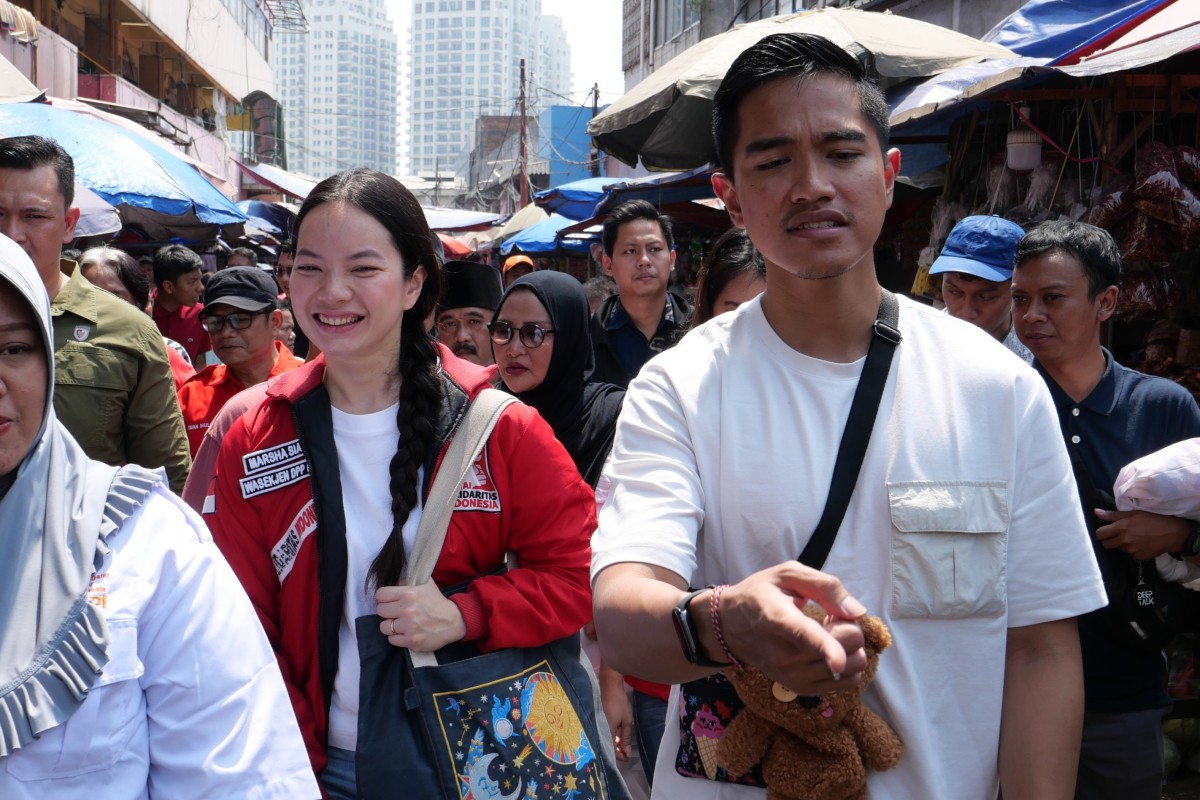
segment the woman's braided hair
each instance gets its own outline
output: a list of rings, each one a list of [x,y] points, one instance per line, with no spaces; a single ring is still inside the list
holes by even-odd
[[[419,201],[399,181],[379,171],[355,168],[324,179],[311,192],[298,213],[294,228],[297,238],[307,212],[328,201],[350,204],[372,216],[387,230],[403,261],[406,279],[421,265],[427,274],[417,301],[403,316],[398,367],[400,389],[397,422],[399,440],[397,451],[390,463],[390,489],[394,522],[388,539],[372,563],[367,580],[368,585],[397,585],[406,564],[401,530],[418,501],[420,468],[425,464],[436,444],[434,428],[442,393],[438,372],[436,348],[424,328],[424,321],[433,311],[441,292],[442,282],[440,262],[433,247],[432,236]]]

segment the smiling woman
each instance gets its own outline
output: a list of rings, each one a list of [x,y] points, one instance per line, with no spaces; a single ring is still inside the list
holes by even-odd
[[[313,767],[331,799],[355,797],[366,785],[404,785],[411,797],[441,796],[430,772],[409,767],[435,763],[427,741],[415,732],[420,719],[403,701],[394,672],[403,670],[407,651],[433,652],[449,646],[474,654],[544,645],[575,635],[589,617],[588,542],[594,526],[594,499],[549,427],[529,408],[516,403],[506,408],[458,494],[431,582],[407,586],[408,557],[424,512],[425,495],[470,402],[489,386],[495,371],[461,360],[426,334],[425,323],[439,296],[443,277],[423,211],[411,193],[393,178],[370,170],[352,170],[321,181],[298,212],[290,297],[297,321],[324,355],[270,382],[264,399],[232,424],[218,455],[214,495],[206,507],[214,537],[258,605],[261,620],[291,683],[297,718],[301,720]],[[520,696],[508,706],[462,713],[463,732],[479,718],[506,730],[521,725]],[[492,759],[480,752],[463,769],[463,781]],[[520,566],[504,569],[509,552]]]

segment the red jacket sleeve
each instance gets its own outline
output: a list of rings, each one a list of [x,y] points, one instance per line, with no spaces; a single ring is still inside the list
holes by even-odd
[[[462,613],[467,629],[466,639],[487,652],[510,647],[534,647],[579,631],[591,618],[590,561],[590,538],[596,527],[594,495],[547,423],[527,406],[509,406],[487,444],[490,463],[500,465],[496,478],[507,513],[504,546],[516,556],[517,567],[500,576],[487,576],[474,580],[468,590],[451,597]]]

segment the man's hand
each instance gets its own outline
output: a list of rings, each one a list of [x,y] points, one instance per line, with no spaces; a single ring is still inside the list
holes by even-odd
[[[1097,529],[1096,536],[1105,548],[1122,550],[1137,560],[1149,560],[1165,553],[1181,551],[1186,541],[1191,527],[1186,519],[1143,511],[1122,512],[1098,509],[1094,512],[1099,519],[1109,523]]]
[[[862,630],[852,621],[867,612],[845,589],[838,579],[795,562],[789,562],[756,573],[725,590],[720,599],[721,628],[730,650],[739,661],[752,664],[799,695],[815,696],[856,684],[867,665]],[[698,617],[707,623],[700,629],[701,639],[709,656],[715,659],[724,659],[705,612]],[[811,618],[800,610],[810,601],[819,604],[829,614],[824,624]]]
[[[430,581],[418,586],[403,585],[379,587],[376,592],[377,612],[383,619],[380,625],[381,633],[387,636],[390,644],[420,652],[433,652],[448,644],[459,641],[466,635],[466,626],[457,605],[445,597],[434,583]]]

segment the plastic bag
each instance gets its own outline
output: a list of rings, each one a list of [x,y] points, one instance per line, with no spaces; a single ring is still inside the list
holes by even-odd
[[[1135,210],[1132,201],[1132,179],[1128,176],[1120,176],[1105,187],[1099,200],[1093,205],[1084,218],[1084,221],[1113,232],[1119,223],[1129,217]]]
[[[1118,299],[1117,316],[1124,320],[1157,319],[1169,316],[1171,311],[1178,303],[1181,294],[1178,285],[1169,272],[1164,269],[1131,269],[1123,271]]]
[[[1200,150],[1184,145],[1174,147],[1172,153],[1178,176],[1181,180],[1200,188]]]
[[[1186,184],[1182,186],[1181,199],[1175,203],[1177,222],[1175,230],[1183,249],[1188,250],[1194,249],[1200,242],[1200,197]]]
[[[1029,175],[1030,187],[1019,210],[1029,215],[1033,216],[1047,209],[1047,200],[1054,187],[1057,178],[1055,166],[1043,162]]]
[[[1114,484],[1114,494],[1118,511],[1141,511],[1200,520],[1200,442],[1200,438],[1193,438],[1174,444],[1136,460],[1120,471]],[[1200,590],[1200,566],[1163,555],[1156,559],[1156,567],[1163,579],[1181,583],[1189,589]]]
[[[1133,218],[1120,243],[1120,252],[1124,262],[1142,262],[1147,263],[1157,261],[1160,251],[1159,243],[1155,238],[1157,222],[1144,214],[1138,213]]]
[[[991,165],[988,169],[986,180],[987,192],[987,199],[986,214],[994,214],[1001,213],[1012,206],[1016,198],[1016,175],[1008,170],[1004,162],[1000,161]]]
[[[1192,438],[1174,444],[1137,459],[1120,470],[1113,487],[1118,509],[1123,511],[1140,510],[1161,514],[1200,520],[1200,438]]]
[[[1135,159],[1135,179],[1133,192],[1136,200],[1145,201],[1155,201],[1171,205],[1173,214],[1173,203],[1181,199],[1181,191],[1182,185],[1176,170],[1174,158],[1169,148],[1161,142],[1149,142],[1139,150]],[[1150,215],[1162,219],[1155,214]]]

